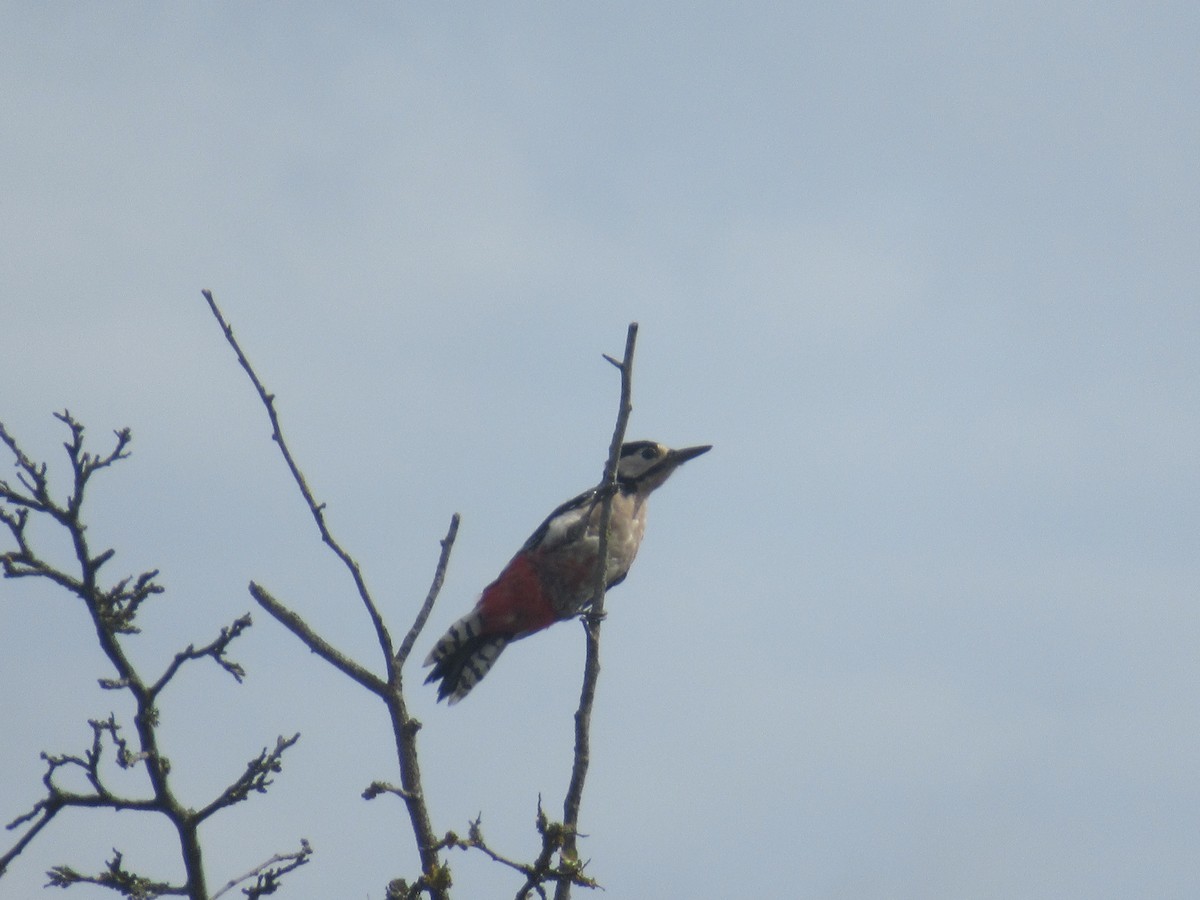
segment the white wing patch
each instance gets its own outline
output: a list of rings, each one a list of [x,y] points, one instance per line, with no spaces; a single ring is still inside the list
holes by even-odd
[[[567,510],[553,517],[547,522],[545,535],[540,545],[542,549],[550,550],[569,541],[578,540],[584,536],[580,533],[585,528],[584,521],[594,508],[593,504],[587,503],[580,507]]]

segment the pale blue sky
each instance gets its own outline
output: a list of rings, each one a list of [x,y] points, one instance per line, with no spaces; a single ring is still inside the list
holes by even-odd
[[[120,550],[109,574],[159,566],[169,592],[149,609],[133,650],[151,669],[252,607],[245,584],[258,579],[344,648],[373,663],[372,636],[347,580],[321,546],[271,443],[263,413],[198,294],[211,287],[278,401],[296,456],[400,632],[424,595],[451,512],[465,517],[445,589],[417,655],[465,610],[549,509],[598,478],[615,414],[617,378],[599,354],[620,352],[629,320],[641,322],[631,437],[716,445],[655,496],[647,541],[627,583],[611,594],[583,830],[605,897],[1021,898],[1191,897],[1199,880],[1200,480],[1200,404],[1200,11],[1191,3],[732,5],[605,4],[56,5],[0,4],[0,416],[35,454],[62,461],[53,410],[70,407],[100,444],[114,427],[134,429],[134,457],[94,486],[91,539]],[[303,732],[272,792],[213,820],[205,836],[213,885],[308,837],[318,853],[284,896],[373,898],[416,865],[400,804],[358,798],[367,782],[396,777],[385,717],[370,700],[260,613],[235,648],[246,686],[198,665],[164,697],[164,739],[186,799],[200,805],[279,733]],[[565,624],[513,647],[466,702],[447,710],[412,678],[434,828],[462,830],[480,812],[490,841],[514,856],[532,857],[537,793],[555,810],[565,788],[582,657],[581,629]],[[42,751],[77,752],[115,701],[81,610],[56,592],[1,582],[1,814],[6,822],[37,799]],[[114,845],[152,875],[179,875],[154,821],[78,813],[53,823],[0,883],[0,897],[35,897],[51,864],[97,870]],[[460,897],[511,897],[517,883],[481,859],[453,856]]]

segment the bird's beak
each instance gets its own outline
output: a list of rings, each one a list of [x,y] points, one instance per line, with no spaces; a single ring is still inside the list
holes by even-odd
[[[703,454],[711,449],[713,445],[702,445],[685,448],[670,451],[670,460],[675,467],[687,461]]]

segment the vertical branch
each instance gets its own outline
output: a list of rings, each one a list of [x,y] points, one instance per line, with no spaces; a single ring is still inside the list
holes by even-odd
[[[414,622],[395,656],[388,660],[388,691],[385,699],[391,720],[401,777],[401,789],[399,793],[405,804],[416,841],[426,889],[437,900],[449,900],[449,870],[441,861],[439,854],[441,845],[435,835],[424,796],[417,742],[417,735],[423,724],[409,713],[403,690],[403,667],[425,624],[441,589],[460,521],[456,512],[452,517],[448,532],[441,542],[441,550],[431,586]]]
[[[579,871],[576,840],[579,811],[590,758],[590,721],[600,669],[599,642],[606,588],[608,534],[613,497],[617,489],[616,480],[617,467],[632,405],[631,399],[633,362],[638,326],[635,321],[628,326],[624,356],[621,362],[606,356],[621,372],[620,406],[601,485],[605,497],[601,511],[598,558],[590,608],[583,618],[586,636],[586,662],[579,706],[575,714],[575,739],[574,760],[570,782],[564,803],[563,840],[560,855],[564,868]],[[568,878],[559,878],[555,893],[555,900],[569,900],[572,881]]]
[[[80,515],[83,498],[91,473],[97,468],[96,459],[83,451],[83,428],[65,412],[59,417],[72,430],[72,440],[65,445],[71,461],[74,478],[74,489],[59,519],[68,530],[80,568],[79,593],[91,615],[98,643],[119,676],[119,680],[134,696],[136,707],[134,722],[140,750],[156,802],[175,828],[178,836],[187,880],[186,889],[189,897],[200,900],[207,897],[202,850],[195,824],[190,821],[185,807],[174,795],[169,778],[169,768],[158,746],[158,715],[153,694],[125,653],[118,636],[124,616],[106,608],[104,591],[99,587],[96,560],[91,554]],[[123,450],[129,438],[128,431],[118,434],[119,450]],[[130,604],[128,619],[136,612],[136,604]],[[111,459],[121,458],[118,451]]]

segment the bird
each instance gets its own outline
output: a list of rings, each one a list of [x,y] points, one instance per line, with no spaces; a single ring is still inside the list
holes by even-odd
[[[599,549],[599,526],[605,489],[593,488],[558,506],[538,527],[493,582],[486,587],[472,610],[452,624],[427,655],[423,667],[433,667],[425,683],[437,682],[438,700],[447,699],[450,706],[462,700],[489,671],[509,644],[583,613],[592,600]],[[644,535],[648,497],[682,464],[710,450],[711,444],[674,449],[653,441],[639,440],[622,444],[616,470],[616,489],[612,501],[606,565],[606,591],[625,580]]]

